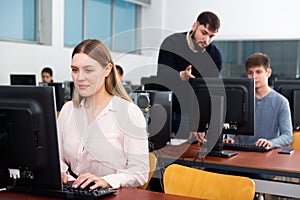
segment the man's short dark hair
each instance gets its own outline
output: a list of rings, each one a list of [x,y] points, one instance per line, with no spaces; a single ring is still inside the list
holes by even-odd
[[[270,59],[268,55],[261,53],[257,52],[259,53],[255,53],[249,57],[246,61],[245,66],[246,70],[248,70],[250,68],[254,67],[263,66],[266,71],[269,67],[270,69]]]
[[[219,32],[218,31],[220,27],[220,21],[218,17],[213,13],[208,11],[207,11],[200,13],[198,17],[197,18],[198,23],[201,25],[207,26],[208,24],[208,29],[211,31],[215,32]]]

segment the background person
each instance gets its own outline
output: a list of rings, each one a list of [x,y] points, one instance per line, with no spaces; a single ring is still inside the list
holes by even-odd
[[[205,51],[207,52],[213,61],[215,66],[204,66],[208,68],[214,67],[218,68],[214,71],[213,76],[220,76],[215,72],[220,72],[222,68],[222,57],[221,53],[217,47],[212,43],[216,34],[219,30],[220,26],[220,21],[218,17],[212,12],[207,11],[201,13],[197,18],[196,22],[194,22],[190,31],[181,33],[176,33],[169,36],[163,41],[159,51],[158,64],[158,77],[160,74],[160,65],[165,65],[177,70],[180,74],[181,79],[186,80],[197,77],[203,77],[195,68],[196,67],[191,65],[192,61],[190,58],[195,58],[199,57]],[[187,55],[184,57],[182,56]]]
[[[216,14],[206,11],[199,14],[196,21],[193,23],[190,32],[176,33],[169,36],[162,42],[159,52],[158,61],[157,76],[162,79],[173,79],[164,69],[165,65],[179,72],[181,80],[189,80],[190,78],[213,77],[220,77],[220,72],[222,68],[222,56],[220,51],[213,43],[214,38],[220,27],[220,21]],[[180,104],[176,97],[173,100],[173,115],[178,121],[181,117]],[[202,143],[204,140],[204,133],[196,132],[192,132],[189,137],[189,140],[193,141],[193,143],[198,142]],[[174,124],[180,124],[179,120],[178,122]]]
[[[245,64],[246,71],[249,78],[255,78],[255,103],[254,136],[239,136],[239,143],[246,143],[255,144],[258,146],[267,146],[280,147],[289,146],[291,143],[293,138],[292,137],[293,132],[290,109],[288,100],[285,97],[269,87],[268,83],[268,79],[271,75],[272,71],[270,67],[270,61],[269,57],[265,54],[261,53],[255,53],[248,58]],[[234,142],[235,139],[229,138],[224,142]]]
[[[53,82],[53,70],[49,67],[44,67],[41,72],[42,80],[43,83],[49,83]]]

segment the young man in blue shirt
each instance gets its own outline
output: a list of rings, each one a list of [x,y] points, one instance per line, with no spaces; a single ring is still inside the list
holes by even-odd
[[[292,141],[292,125],[290,109],[288,100],[283,96],[268,86],[268,79],[271,75],[272,71],[270,67],[270,61],[269,57],[265,54],[259,53],[255,53],[247,59],[245,66],[247,72],[248,78],[255,78],[255,119],[254,136],[239,136],[239,143],[254,143],[258,146],[267,146],[278,147],[289,146]],[[228,138],[226,142],[234,142],[233,139]]]

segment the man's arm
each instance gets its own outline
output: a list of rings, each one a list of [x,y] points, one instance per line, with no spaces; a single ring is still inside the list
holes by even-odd
[[[290,145],[292,141],[292,137],[293,131],[291,117],[289,105],[287,100],[285,100],[281,106],[281,108],[279,114],[279,124],[280,136],[271,140],[270,140],[273,144],[274,148],[275,147],[289,146]]]

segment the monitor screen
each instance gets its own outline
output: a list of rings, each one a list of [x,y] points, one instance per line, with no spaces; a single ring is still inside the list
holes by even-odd
[[[300,90],[295,90],[293,94],[294,94],[294,96],[293,101],[294,101],[292,113],[293,113],[292,120],[293,118],[293,126],[294,130],[300,130]]]
[[[190,83],[193,89],[198,100],[199,106],[199,122],[198,131],[203,132],[207,130],[210,124],[212,115],[211,96],[216,95],[224,96],[224,124],[223,133],[226,133],[242,135],[254,135],[254,115],[255,95],[254,80],[246,78],[225,78],[221,79],[217,78],[208,78],[204,79],[200,78],[190,79]]]
[[[55,189],[61,189],[61,182],[59,156],[57,136],[56,115],[54,96],[54,89],[50,87],[18,86],[0,86],[0,91],[1,95],[0,102],[0,185],[4,187],[23,188],[28,188]],[[10,174],[14,174],[16,179],[10,178]]]
[[[10,74],[10,85],[36,85],[36,76],[33,74]]]
[[[275,90],[284,96],[288,99],[291,111],[291,115],[293,127],[294,130],[299,130],[300,128],[300,115],[299,117],[300,109],[300,102],[299,98],[300,86],[300,80],[275,80],[274,83],[274,90]]]

